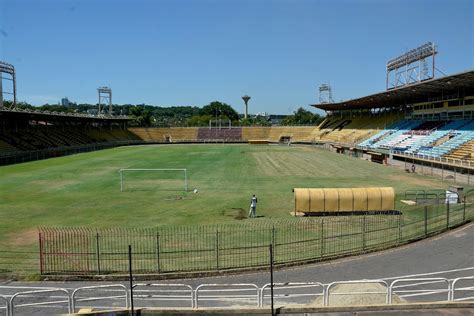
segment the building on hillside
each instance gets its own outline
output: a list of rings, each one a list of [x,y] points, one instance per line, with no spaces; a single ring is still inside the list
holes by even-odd
[[[69,107],[71,103],[67,97],[65,97],[61,99],[61,105],[65,107]]]
[[[269,115],[269,120],[270,120],[272,125],[280,125],[283,120],[284,119],[289,115],[272,114]]]

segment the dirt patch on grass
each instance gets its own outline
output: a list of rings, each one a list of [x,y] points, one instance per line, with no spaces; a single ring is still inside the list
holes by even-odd
[[[7,237],[6,244],[10,246],[16,247],[20,247],[30,245],[36,243],[38,239],[38,230],[35,228],[32,228],[18,232],[13,233],[8,235]]]
[[[246,219],[247,217],[246,211],[242,208],[230,208],[232,209],[227,209],[222,211],[222,215],[232,217],[235,219],[240,220]]]
[[[414,176],[400,175],[391,175],[387,176],[388,180],[393,180],[393,181],[409,183],[411,185],[416,186],[420,186],[432,188],[441,188],[441,189],[446,187],[446,185],[442,184],[435,180],[429,179],[421,179]]]

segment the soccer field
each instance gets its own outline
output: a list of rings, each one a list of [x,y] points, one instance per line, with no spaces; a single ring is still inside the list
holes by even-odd
[[[232,223],[251,221],[238,216],[247,213],[251,194],[258,196],[257,221],[276,218],[289,218],[294,205],[292,187],[338,187],[393,186],[400,198],[405,189],[421,189],[446,188],[447,184],[437,179],[410,174],[400,170],[309,147],[230,145],[153,145],[118,148],[22,164],[0,167],[0,191],[2,197],[0,203],[0,249],[33,249],[37,243],[37,226],[88,226],[97,227],[128,226],[151,227],[165,225]],[[121,193],[118,170],[122,168],[187,168],[189,182],[189,192],[182,192],[182,174],[177,174],[172,185],[156,186],[164,173],[146,173],[146,180],[143,184]],[[191,192],[195,187],[199,190],[198,195]],[[127,177],[124,184],[131,185]],[[141,183],[135,179],[135,185]]]

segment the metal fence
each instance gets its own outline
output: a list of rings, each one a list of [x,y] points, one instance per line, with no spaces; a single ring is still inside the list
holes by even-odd
[[[467,160],[458,159],[442,157],[438,156],[433,156],[421,154],[413,154],[407,153],[400,151],[393,150],[392,153],[399,156],[404,157],[418,159],[422,159],[440,163],[453,165],[466,167],[470,167],[470,168],[474,167],[474,162]]]
[[[6,250],[0,250],[0,275],[5,274],[7,275],[13,272],[19,272],[31,275],[39,273],[39,261],[40,256],[38,251],[28,251],[10,250],[4,249]]]
[[[464,203],[452,204],[444,204],[404,207],[399,214],[383,214],[352,216],[335,216],[249,223],[245,225],[221,225],[145,228],[41,228],[39,234],[39,256],[40,274],[77,274],[88,275],[121,274],[128,272],[128,245],[132,245],[134,273],[150,274],[214,271],[260,267],[267,267],[271,261],[268,255],[268,245],[272,244],[274,251],[274,264],[279,265],[321,260],[371,251],[400,245],[457,226],[474,218],[474,191],[467,192]]]
[[[326,284],[317,282],[283,283],[274,283],[274,295],[269,291],[271,283],[260,286],[250,283],[225,283],[203,284],[193,286],[186,284],[163,283],[149,284],[139,283],[131,285],[134,290],[119,283],[75,288],[31,287],[0,286],[0,315],[12,316],[18,314],[43,314],[74,313],[83,308],[91,308],[97,311],[106,310],[110,311],[130,309],[132,305],[141,308],[189,308],[202,309],[225,308],[229,309],[245,307],[256,308],[268,308],[273,301],[277,307],[286,306],[309,306],[322,307],[341,306],[338,297],[371,298],[366,305],[385,305],[427,302],[437,303],[442,302],[474,302],[474,276],[451,278],[429,276],[433,273],[416,277],[402,276],[395,278],[341,281],[337,281]],[[341,304],[350,306],[350,301]]]

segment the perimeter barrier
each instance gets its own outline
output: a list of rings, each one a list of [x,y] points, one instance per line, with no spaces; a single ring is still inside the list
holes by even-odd
[[[467,302],[474,301],[473,275],[451,279],[440,277],[424,277],[422,273],[419,278],[401,277],[394,279],[379,279],[338,281],[326,284],[315,282],[285,283],[273,283],[274,293],[273,298],[269,292],[270,284],[265,284],[260,287],[251,283],[217,284],[201,284],[194,287],[186,284],[163,283],[159,284],[137,283],[133,285],[133,300],[143,308],[240,308],[244,306],[251,308],[269,308],[270,301],[274,301],[276,306],[319,306],[323,307],[340,306],[340,303],[331,299],[341,295],[359,299],[368,298],[367,305],[386,305],[428,302]],[[18,313],[39,312],[46,314],[65,312],[74,314],[78,309],[78,304],[82,308],[96,311],[105,310],[109,311],[130,309],[132,299],[130,288],[121,284],[104,285],[83,287],[70,289],[45,287],[16,287],[12,286],[0,287],[0,307],[0,314],[12,316]],[[338,287],[349,284],[350,289]],[[461,287],[460,282],[469,282]],[[398,297],[397,301],[392,300],[394,296]]]
[[[106,228],[102,229],[70,227],[61,228],[42,227],[39,232],[39,259],[40,273],[44,275],[93,275],[124,274],[128,272],[128,245],[132,245],[133,269],[134,274],[153,274],[199,272],[213,272],[234,269],[248,269],[269,266],[268,245],[272,244],[274,248],[274,265],[281,265],[320,261],[338,257],[358,254],[393,247],[439,233],[467,222],[474,218],[474,190],[466,192],[463,203],[447,204],[436,203],[432,205],[405,206],[398,212],[382,214],[302,218],[280,221],[255,221],[247,224],[168,227],[148,228]]]

